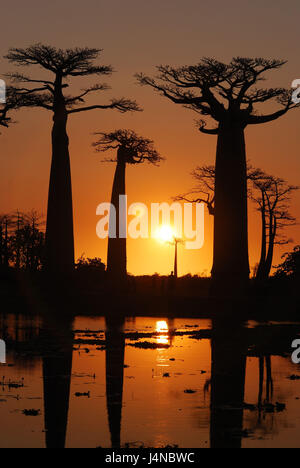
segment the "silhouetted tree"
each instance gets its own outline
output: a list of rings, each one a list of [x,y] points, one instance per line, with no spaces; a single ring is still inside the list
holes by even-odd
[[[83,254],[77,261],[76,265],[76,269],[82,271],[95,271],[104,272],[105,270],[105,265],[101,260],[101,259],[97,257],[93,258],[86,258]]]
[[[290,204],[291,200],[290,196],[298,187],[286,183],[283,179],[268,175],[260,170],[251,170],[251,178],[254,190],[250,191],[250,198],[258,205],[258,209],[261,214],[262,222],[262,232],[261,255],[255,278],[259,281],[267,280],[270,274],[273,262],[274,250],[275,245],[281,245],[289,243],[291,240],[286,238],[281,231],[288,226],[295,225],[296,220],[289,212]]]
[[[284,254],[282,257],[284,260],[281,264],[276,267],[277,269],[275,276],[295,276],[299,277],[300,275],[300,246],[298,245],[292,250],[294,251]]]
[[[289,213],[290,197],[291,193],[298,189],[299,187],[287,184],[284,180],[267,174],[260,169],[254,168],[250,165],[247,165],[247,179],[252,182],[252,187],[248,191],[249,198],[256,203],[261,214],[262,237],[261,244],[261,254],[259,263],[255,275],[258,280],[264,280],[268,278],[273,264],[274,248],[275,245],[281,245],[291,242],[282,234],[282,230],[288,226],[295,225],[296,219]],[[197,185],[192,190],[185,194],[173,198],[178,201],[184,201],[192,203],[205,203],[211,216],[215,214],[215,195],[214,191],[215,185],[215,166],[198,166],[192,173],[193,178],[197,181]]]
[[[140,74],[136,76],[142,85],[149,85],[174,103],[183,105],[202,115],[211,117],[216,123],[215,128],[207,129],[205,121],[200,120],[200,131],[206,134],[218,136],[216,159],[214,245],[214,259],[212,273],[215,288],[227,292],[241,288],[246,284],[249,277],[248,235],[247,226],[247,193],[246,160],[244,130],[248,125],[263,124],[279,118],[296,106],[291,99],[291,92],[281,88],[262,89],[254,86],[263,79],[265,72],[278,69],[286,63],[281,60],[268,60],[261,58],[256,59],[236,57],[228,64],[209,58],[204,58],[198,65],[175,68],[170,66],[159,66],[157,80]],[[268,115],[259,115],[254,107],[273,100],[277,100],[282,108]]]
[[[109,237],[108,244],[107,271],[113,281],[122,282],[126,279],[127,273],[126,238],[120,236],[120,215],[122,219],[128,215],[120,210],[119,200],[121,195],[126,195],[125,182],[126,164],[137,165],[146,162],[156,165],[163,159],[154,147],[153,141],[139,136],[133,130],[117,130],[110,133],[97,133],[101,138],[93,144],[101,152],[115,149],[117,152],[117,158],[109,161],[117,162],[112,191],[111,204],[116,208],[116,237]]]
[[[0,265],[5,268],[12,267],[18,269],[24,269],[30,271],[36,271],[42,268],[44,255],[45,237],[44,232],[39,229],[43,224],[43,217],[33,210],[28,213],[22,213],[18,211],[15,213],[0,216]]]
[[[33,272],[41,269],[43,265],[45,250],[45,236],[44,232],[40,230],[40,226],[43,225],[43,217],[33,210],[30,213],[24,214],[17,213],[17,218],[14,232],[11,238],[11,242],[15,268],[22,269]]]
[[[99,104],[87,106],[81,106],[89,94],[108,89],[106,84],[97,84],[82,90],[82,92],[74,96],[67,95],[63,91],[70,86],[66,82],[69,78],[110,75],[112,71],[111,66],[102,66],[94,65],[94,61],[100,55],[101,49],[82,48],[68,49],[64,50],[40,44],[25,48],[15,48],[10,50],[6,57],[11,62],[23,67],[36,65],[51,74],[51,78],[33,78],[17,73],[9,74],[10,78],[24,86],[20,91],[23,95],[30,94],[32,99],[32,106],[43,108],[53,113],[52,143],[52,160],[49,191],[46,234],[46,256],[45,260],[47,270],[58,273],[70,272],[74,267],[74,245],[73,222],[72,194],[69,149],[69,141],[67,133],[67,123],[69,115],[94,109],[116,109],[122,112],[140,110],[135,102],[125,99],[112,99],[109,104]]]

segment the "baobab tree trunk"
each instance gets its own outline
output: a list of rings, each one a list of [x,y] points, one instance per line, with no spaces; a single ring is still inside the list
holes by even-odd
[[[261,210],[262,226],[262,234],[261,255],[259,264],[256,275],[256,280],[260,281],[264,277],[265,271],[267,252],[267,237],[266,228],[267,230],[266,221],[266,214],[265,197],[264,193],[262,193],[262,197],[263,203]]]
[[[72,195],[71,176],[69,152],[69,141],[66,129],[67,123],[67,114],[59,80],[57,80],[57,87],[54,106],[54,122],[52,132],[52,161],[50,179],[48,203],[46,235],[46,257],[45,265],[47,270],[52,273],[63,274],[71,272],[74,267],[74,247],[73,216]]]
[[[122,149],[119,147],[117,165],[116,169],[113,184],[111,200],[111,204],[116,208],[116,238],[109,237],[108,242],[107,271],[111,282],[119,286],[126,281],[127,273],[127,264],[126,241],[126,237],[119,237],[122,235],[120,227],[120,219],[122,219],[125,224],[126,214],[122,206],[120,210],[120,196],[125,196],[125,185],[126,163],[125,159],[122,155]]]
[[[240,123],[227,121],[220,123],[218,137],[216,161],[215,196],[214,246],[214,259],[212,272],[213,286],[213,293],[234,294],[242,291],[246,285],[249,277],[248,235],[247,196],[247,176],[244,129]]]
[[[275,215],[271,215],[270,224],[269,241],[268,252],[265,265],[265,275],[264,279],[267,280],[269,277],[271,270],[273,262],[274,250],[274,245],[276,236],[277,228],[277,223]]]

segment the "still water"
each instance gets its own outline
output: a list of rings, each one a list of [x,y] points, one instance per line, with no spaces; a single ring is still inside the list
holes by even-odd
[[[148,317],[128,318],[124,320],[80,317],[60,324],[14,315],[5,315],[0,318],[1,337],[7,341],[7,365],[0,365],[0,446],[9,448],[78,447],[88,448],[105,447],[152,447],[177,446],[181,448],[200,447],[300,447],[300,380],[291,376],[300,375],[300,367],[292,363],[290,345],[300,332],[300,324],[275,324],[261,325],[249,322],[238,328],[217,326],[209,320],[152,318]]]

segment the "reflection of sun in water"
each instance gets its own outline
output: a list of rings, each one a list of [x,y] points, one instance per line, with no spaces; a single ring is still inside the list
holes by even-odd
[[[156,233],[156,239],[162,242],[172,242],[174,239],[175,235],[174,231],[170,225],[164,225],[158,229]]]
[[[157,321],[156,324],[156,331],[159,335],[157,336],[156,340],[158,344],[168,344],[169,342],[169,338],[168,334],[169,330],[168,325],[166,321]]]
[[[156,324],[156,331],[159,333],[168,333],[168,326],[166,321],[157,321]]]

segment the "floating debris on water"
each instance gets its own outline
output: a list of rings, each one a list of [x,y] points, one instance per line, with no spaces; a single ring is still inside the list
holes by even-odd
[[[90,391],[86,392],[82,392],[84,393],[76,392],[75,395],[77,397],[86,397],[90,398]]]
[[[4,375],[1,382],[0,381],[0,386],[4,387],[8,387],[10,390],[11,388],[14,389],[23,388],[24,386],[24,378],[22,378],[20,382],[15,382],[10,380],[10,379],[6,381],[6,379]]]
[[[142,349],[167,349],[171,346],[169,344],[157,343],[146,342],[148,341],[144,342],[130,343],[127,345],[130,346]]]
[[[25,409],[21,412],[26,416],[39,416],[40,414],[40,410],[38,409],[39,410],[31,409]]]

